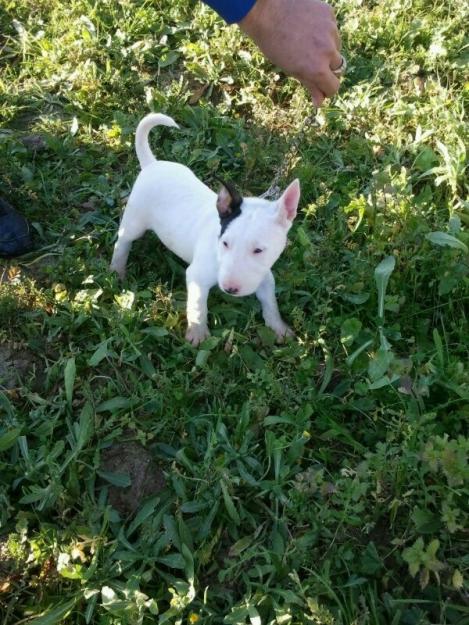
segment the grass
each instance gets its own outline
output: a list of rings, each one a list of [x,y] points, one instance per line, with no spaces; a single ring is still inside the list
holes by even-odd
[[[301,210],[286,250],[275,268],[281,310],[298,336],[285,346],[275,346],[251,297],[237,302],[214,291],[209,300],[213,336],[196,350],[184,343],[184,266],[149,234],[133,247],[127,282],[123,286],[107,271],[119,216],[138,169],[132,143],[137,122],[150,109],[170,113],[181,125],[180,131],[161,129],[153,140],[157,156],[185,163],[211,185],[216,173],[233,178],[246,193],[264,192],[311,106],[300,86],[278,73],[235,28],[228,28],[204,5],[178,1],[0,1],[0,88],[2,193],[33,222],[36,250],[23,258],[2,263],[0,295],[0,625],[192,623],[214,624],[423,625],[469,623],[468,574],[468,272],[469,220],[464,152],[467,43],[464,2],[336,0],[349,70],[339,95],[318,113],[316,124],[307,131],[287,178],[300,177],[303,191]],[[154,467],[146,489],[137,487],[135,449]],[[109,504],[123,488],[133,511]],[[120,471],[105,462],[109,451],[122,458]]]

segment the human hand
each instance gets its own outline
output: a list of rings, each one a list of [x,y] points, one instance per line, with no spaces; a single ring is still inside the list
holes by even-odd
[[[250,12],[239,23],[240,28],[249,35],[268,59],[288,74],[300,80],[310,92],[315,105],[320,106],[326,97],[330,97],[338,91],[340,82],[332,70],[340,67],[342,63],[340,52],[340,39],[333,11],[330,6],[320,0],[257,0]]]

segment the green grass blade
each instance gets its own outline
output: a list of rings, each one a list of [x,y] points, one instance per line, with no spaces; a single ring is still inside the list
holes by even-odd
[[[76,366],[75,359],[76,358],[72,357],[67,360],[64,373],[65,388],[66,398],[70,410],[72,406],[73,391],[76,375]]]
[[[389,278],[394,270],[396,261],[394,256],[388,256],[382,260],[376,268],[374,273],[376,286],[378,291],[378,319],[384,319],[384,301]]]

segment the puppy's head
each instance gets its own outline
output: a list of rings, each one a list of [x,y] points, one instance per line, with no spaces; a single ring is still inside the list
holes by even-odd
[[[219,270],[218,275],[218,283],[221,290],[236,296],[245,296],[255,292],[285,247],[287,240],[287,234],[296,215],[300,196],[300,185],[297,178],[287,188],[278,200],[274,201],[251,197],[245,199],[230,183],[223,183],[218,194],[217,205],[221,226],[218,247]]]

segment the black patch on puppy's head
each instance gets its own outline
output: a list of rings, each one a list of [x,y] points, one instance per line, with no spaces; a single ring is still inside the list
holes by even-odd
[[[222,236],[229,224],[241,214],[241,206],[243,199],[241,195],[237,190],[232,183],[217,178],[221,184],[217,199],[217,208],[219,215],[221,227],[220,236]]]

